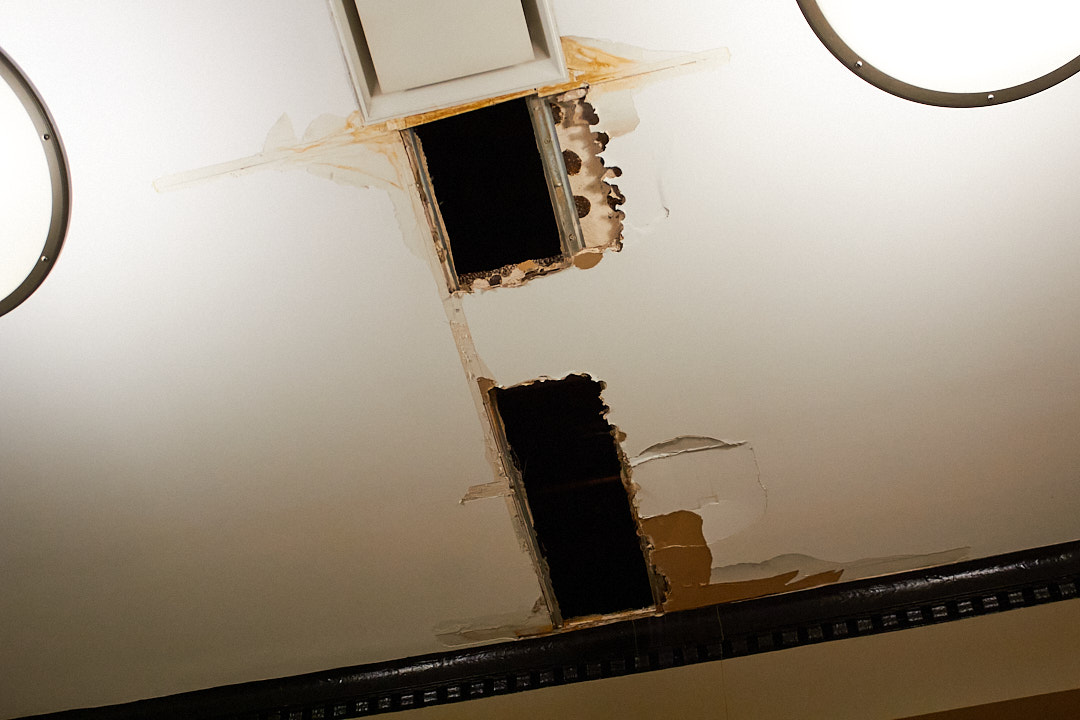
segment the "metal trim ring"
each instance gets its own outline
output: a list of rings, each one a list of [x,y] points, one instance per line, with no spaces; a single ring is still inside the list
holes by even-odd
[[[0,48],[0,76],[12,89],[30,116],[42,142],[50,173],[53,203],[49,229],[39,261],[20,285],[0,301],[0,316],[9,312],[26,300],[42,283],[52,269],[60,252],[69,225],[71,204],[70,175],[64,148],[49,111],[37,91],[21,69],[4,51]]]
[[[821,42],[843,65],[860,78],[886,92],[911,101],[934,106],[960,108],[985,107],[1014,101],[1036,94],[1061,82],[1080,71],[1080,56],[1042,76],[1021,84],[997,90],[961,93],[932,90],[904,82],[878,69],[866,61],[845,42],[826,19],[816,0],[796,0],[805,18]]]

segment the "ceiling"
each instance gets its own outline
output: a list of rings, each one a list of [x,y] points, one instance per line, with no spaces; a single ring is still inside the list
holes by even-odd
[[[904,556],[979,557],[1080,538],[1080,373],[1080,210],[1073,184],[1080,142],[1070,123],[1080,108],[1080,83],[1072,79],[1021,102],[960,111],[907,103],[856,79],[821,46],[794,3],[555,1],[560,33],[686,54],[728,48],[731,61],[638,83],[632,96],[637,126],[615,128],[603,158],[622,169],[624,247],[598,264],[448,301],[416,224],[352,148],[314,163],[266,163],[241,171],[234,161],[289,144],[285,114],[298,135],[341,126],[356,104],[328,8],[322,0],[155,3],[6,0],[0,7],[0,42],[45,97],[70,156],[74,209],[63,253],[42,289],[0,323],[0,716],[106,703],[436,651],[468,630],[528,626],[541,589],[503,497],[460,502],[470,487],[498,481],[469,373],[477,368],[500,385],[581,372],[606,382],[604,397],[629,457],[670,438],[693,434],[747,443],[755,473],[703,479],[726,520],[708,536],[714,574],[766,571],[772,558],[795,555],[796,568]],[[625,94],[596,92],[599,129],[628,117]],[[181,186],[157,180],[224,162],[227,170]],[[463,327],[472,334],[463,366]]]

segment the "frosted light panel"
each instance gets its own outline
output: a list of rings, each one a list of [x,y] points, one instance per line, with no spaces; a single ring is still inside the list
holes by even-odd
[[[520,0],[356,0],[356,5],[381,90],[385,93],[411,89],[530,61],[535,56]]]
[[[922,88],[947,92],[977,92],[1004,89],[1041,77],[1080,55],[1080,2],[1073,0],[818,0],[820,9],[839,36],[868,63],[899,80]]]
[[[41,139],[22,103],[7,84],[0,80],[0,298],[5,297],[21,285],[40,259],[47,238],[52,210],[52,194],[49,170]]]

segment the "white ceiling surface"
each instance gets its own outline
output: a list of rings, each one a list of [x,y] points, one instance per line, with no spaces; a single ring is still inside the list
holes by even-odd
[[[833,561],[970,547],[977,556],[1080,538],[1080,371],[1080,206],[1075,195],[1080,139],[1071,127],[1080,105],[1080,80],[1074,79],[1021,102],[983,110],[941,109],[901,101],[862,82],[833,59],[808,28],[795,3],[722,3],[679,10],[643,4],[620,10],[560,6],[560,24],[586,36],[620,32],[619,41],[661,48],[729,45],[732,61],[720,70],[659,81],[637,93],[638,129],[612,140],[604,157],[624,171],[618,183],[628,198],[625,249],[587,272],[572,271],[510,290],[468,297],[465,305],[478,352],[502,383],[583,370],[605,380],[611,421],[626,433],[629,455],[675,435],[696,434],[752,443],[769,497],[764,521],[714,547],[714,565],[760,561],[791,551]]]
[[[449,619],[529,611],[541,593],[530,560],[520,549],[505,504],[457,504],[468,486],[492,480],[480,425],[431,272],[403,243],[386,193],[344,187],[303,172],[254,174],[160,194],[150,184],[163,175],[259,152],[268,129],[287,111],[300,129],[320,113],[348,114],[355,106],[327,9],[321,2],[43,3],[0,4],[0,45],[21,63],[47,99],[70,155],[75,203],[70,234],[56,269],[37,294],[0,321],[0,717],[118,701],[438,650],[434,627]]]
[[[0,4],[0,45],[22,65],[45,96],[69,151],[75,193],[72,226],[62,257],[40,291],[0,323],[0,716],[89,705],[438,650],[433,628],[445,620],[526,611],[540,592],[500,500],[456,504],[468,486],[492,479],[477,418],[431,271],[404,246],[385,193],[344,187],[302,172],[252,174],[159,194],[150,185],[157,177],[253,154],[283,111],[299,130],[321,113],[347,114],[355,108],[327,9],[321,1],[144,3],[7,0]],[[729,67],[659,82],[638,93],[639,129],[610,143],[607,162],[623,167],[628,219],[625,249],[589,271],[574,270],[469,298],[464,306],[481,356],[501,384],[583,370],[609,383],[605,395],[630,454],[678,434],[700,434],[752,442],[769,495],[765,519],[716,548],[719,562],[751,562],[790,552],[840,560],[971,546],[978,556],[1078,537],[1080,432],[1080,207],[1073,194],[1080,138],[1068,128],[1080,105],[1080,80],[1015,104],[974,112],[921,107],[885,95],[846,72],[818,44],[793,3],[556,2],[560,31],[662,49],[732,48]]]

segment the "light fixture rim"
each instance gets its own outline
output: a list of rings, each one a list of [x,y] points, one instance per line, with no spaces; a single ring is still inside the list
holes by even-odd
[[[1065,80],[1080,71],[1080,55],[1054,70],[1032,80],[1009,87],[978,92],[952,92],[935,90],[907,83],[875,67],[847,44],[828,21],[816,0],[796,0],[807,22],[823,45],[851,72],[870,84],[893,95],[910,101],[933,106],[956,108],[969,108],[995,106],[1025,98],[1043,91]]]
[[[33,123],[40,139],[49,169],[52,197],[52,209],[48,233],[43,246],[42,253],[35,265],[20,285],[0,300],[0,316],[5,315],[23,302],[39,288],[54,266],[62,248],[70,221],[71,202],[70,173],[63,144],[52,117],[40,94],[22,69],[0,47],[0,78],[8,84],[20,101]]]

